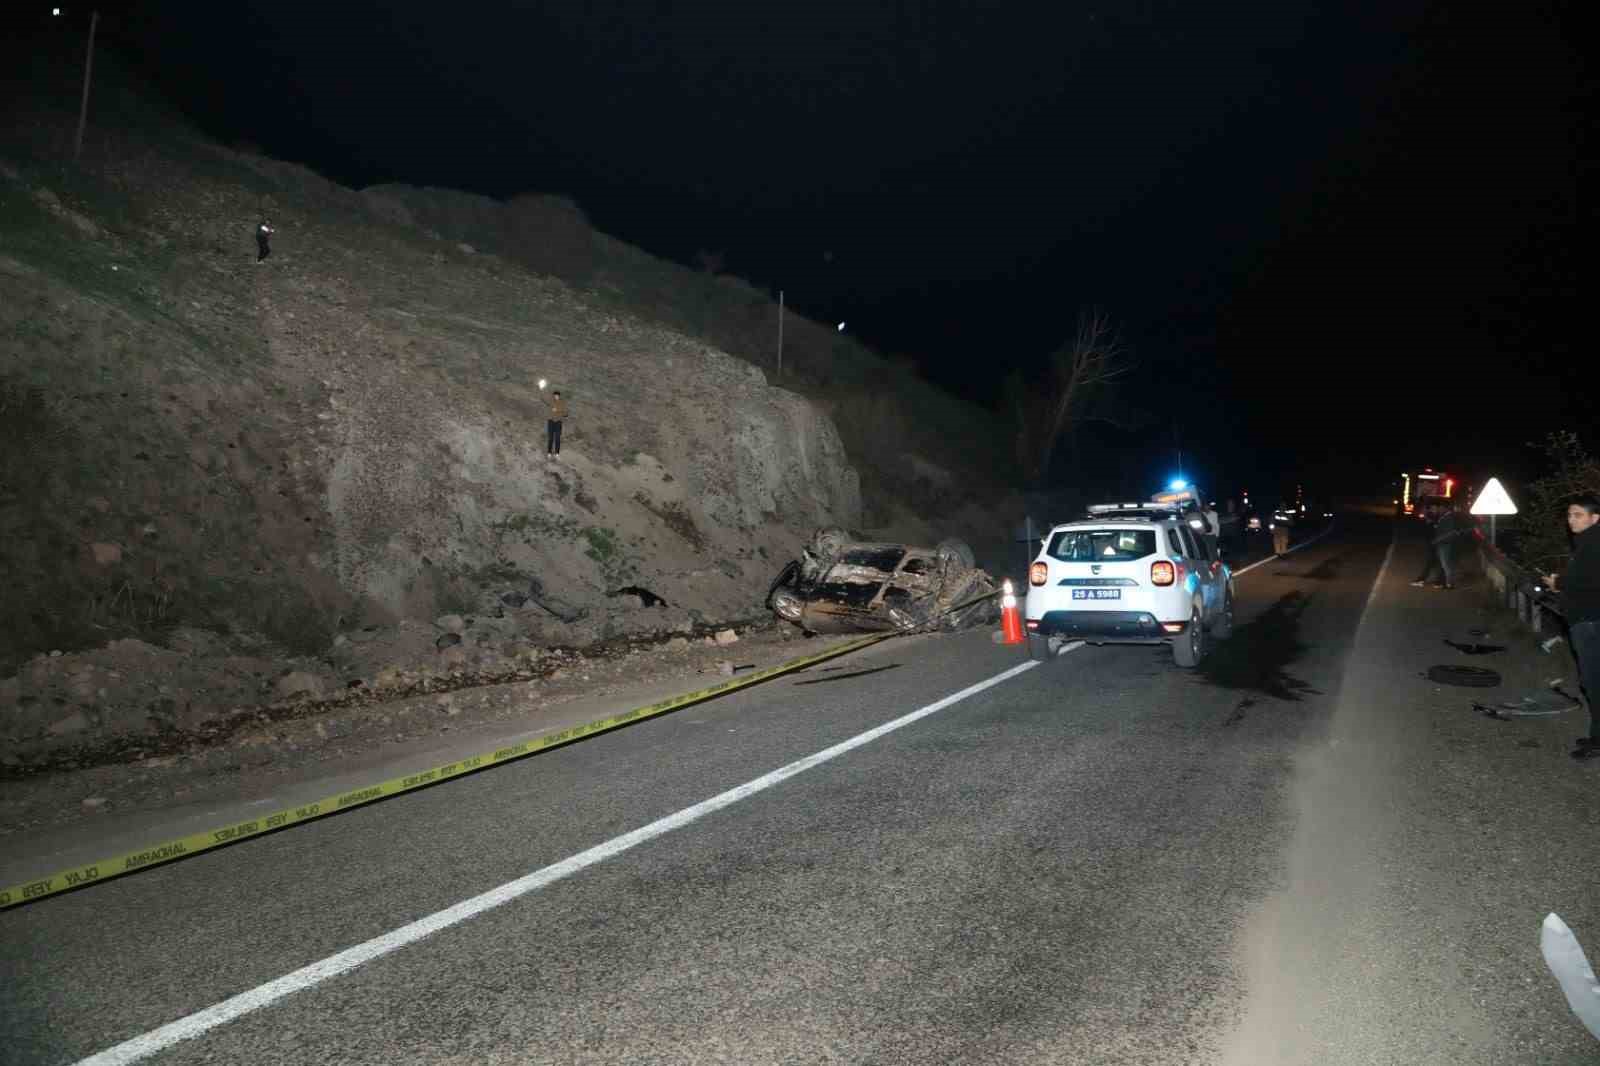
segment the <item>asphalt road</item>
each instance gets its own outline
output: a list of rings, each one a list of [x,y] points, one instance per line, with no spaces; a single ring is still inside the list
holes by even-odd
[[[1266,563],[1239,580],[1239,631],[1194,673],[1176,669],[1166,648],[1082,647],[468,919],[157,1052],[163,1063],[1194,1063],[1217,1050],[1242,1003],[1238,929],[1281,877],[1292,755],[1326,725],[1342,666],[1389,539],[1386,524],[1354,525],[1282,563]],[[502,768],[0,915],[0,1059],[7,1063],[75,1063],[697,804],[1019,666],[1025,656],[982,633],[897,640],[785,679]]]

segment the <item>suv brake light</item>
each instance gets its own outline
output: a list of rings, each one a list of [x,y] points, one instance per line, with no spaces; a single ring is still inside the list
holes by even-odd
[[[1029,570],[1029,584],[1036,587],[1045,585],[1048,578],[1048,567],[1046,563],[1040,561],[1032,564]]]
[[[1159,587],[1172,586],[1176,580],[1176,573],[1173,563],[1163,560],[1152,563],[1150,573],[1151,583]]]

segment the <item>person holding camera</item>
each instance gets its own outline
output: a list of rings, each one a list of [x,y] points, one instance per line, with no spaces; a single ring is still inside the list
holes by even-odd
[[[569,408],[560,391],[556,389],[546,402],[548,410],[547,429],[547,459],[556,459],[560,454],[563,424],[569,413]]]
[[[256,238],[258,246],[258,258],[255,262],[260,263],[270,256],[271,252],[269,242],[269,238],[275,231],[267,219],[263,219],[258,226],[256,232]]]
[[[1600,530],[1600,498],[1590,492],[1573,497],[1567,508],[1566,518],[1573,542],[1573,552],[1563,577],[1553,573],[1542,576],[1544,583],[1562,595],[1562,613],[1568,622],[1570,647],[1578,665],[1580,681],[1590,717],[1589,736],[1578,739],[1576,749],[1570,754],[1576,759],[1600,758],[1600,647]]]

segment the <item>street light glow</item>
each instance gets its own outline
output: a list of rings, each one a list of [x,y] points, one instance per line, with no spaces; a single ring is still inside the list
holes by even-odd
[[[548,383],[546,379],[540,378],[538,381],[538,388],[543,391],[547,386]]]

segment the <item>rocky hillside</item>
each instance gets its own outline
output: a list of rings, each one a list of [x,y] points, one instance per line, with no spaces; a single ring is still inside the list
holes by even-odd
[[[446,212],[459,194],[341,188],[303,168],[207,142],[138,89],[109,56],[82,162],[69,164],[74,95],[20,66],[9,70],[18,101],[0,148],[0,571],[0,691],[10,740],[101,725],[126,687],[123,709],[171,706],[163,679],[207,656],[234,680],[205,697],[200,679],[182,683],[200,703],[320,691],[386,665],[365,644],[402,658],[446,651],[457,666],[526,648],[708,627],[757,614],[769,580],[817,525],[878,525],[905,536],[960,531],[959,433],[929,434],[950,452],[912,451],[918,436],[884,421],[855,435],[885,444],[869,464],[850,452],[828,410],[690,332],[689,314],[630,313],[617,283],[578,284],[577,276],[695,275],[564,221],[546,249],[583,259],[566,280],[429,225],[419,204]],[[572,409],[559,462],[544,458],[542,377],[562,390]],[[864,516],[859,468],[896,488]],[[272,258],[257,265],[252,232],[263,216],[277,228]],[[322,677],[284,684],[301,666]],[[908,473],[885,475],[884,455]],[[873,422],[870,399],[855,422]]]
[[[752,590],[817,523],[857,524],[860,492],[834,425],[802,397],[768,385],[760,371],[688,337],[596,310],[564,284],[383,222],[366,211],[362,197],[296,168],[195,143],[215,156],[216,176],[132,150],[94,175],[92,192],[20,157],[0,166],[6,241],[0,247],[0,366],[13,414],[6,472],[5,549],[26,593],[8,602],[7,632],[34,631],[36,649],[123,610],[231,626],[311,649],[345,626],[469,610],[509,594],[533,595],[569,616],[621,586],[646,585],[663,598],[718,614],[749,610]],[[539,377],[562,389],[573,410],[559,463],[545,460]],[[256,265],[249,234],[263,212],[279,229],[274,257]]]

